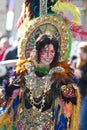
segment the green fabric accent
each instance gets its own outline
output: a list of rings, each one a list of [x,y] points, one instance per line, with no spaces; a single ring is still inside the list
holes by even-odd
[[[1,129],[0,127],[0,130],[7,130],[7,128],[5,124]],[[15,126],[13,125],[12,124],[12,129],[10,130],[17,130]]]
[[[7,130],[6,125],[4,125],[3,128],[3,130]]]
[[[52,106],[51,104],[51,109],[54,110],[55,106],[55,102],[58,97],[58,94],[56,89],[52,90],[51,91],[51,96],[53,97]]]
[[[68,26],[68,33],[69,38],[68,49],[64,60],[67,60],[69,58],[71,50],[72,42],[72,37],[71,32]],[[65,25],[67,26],[69,25]]]
[[[51,108],[53,111],[55,107],[55,100],[53,100]]]
[[[50,68],[42,67],[34,67],[34,70],[37,72],[45,74],[48,74],[50,70]]]
[[[13,130],[17,130],[15,126],[13,124],[12,129]]]

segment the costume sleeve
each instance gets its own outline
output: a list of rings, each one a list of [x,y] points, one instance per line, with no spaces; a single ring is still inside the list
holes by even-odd
[[[57,100],[55,105],[56,105],[55,109],[53,113],[54,116],[53,117],[55,124],[55,130],[67,129],[70,128],[68,129],[72,129],[76,128],[74,129],[78,130],[79,125],[78,127],[78,125],[76,127],[75,122],[76,121],[78,122],[79,120],[80,104],[80,93],[78,88],[76,84],[68,83],[68,84],[60,86],[60,95]],[[80,123],[76,123],[78,124]]]
[[[17,120],[17,118],[19,114],[19,108],[21,103],[21,99],[18,97],[14,98],[16,99],[10,100],[4,105],[5,106],[0,107],[0,130],[12,130],[16,129],[15,126],[15,124]]]
[[[12,70],[10,70],[8,77],[9,78],[4,79],[3,84],[3,88],[1,93],[0,104],[0,130],[12,130],[16,129],[15,127],[15,123],[17,120],[17,118],[19,114],[19,111],[18,113],[21,103],[21,96],[19,96],[20,90],[20,86],[21,86],[20,84],[21,80],[20,82],[20,77],[15,75],[14,72],[13,68]],[[15,91],[16,90],[18,91]]]

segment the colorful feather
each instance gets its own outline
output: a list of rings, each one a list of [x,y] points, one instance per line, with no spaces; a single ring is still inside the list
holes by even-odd
[[[57,1],[59,2],[55,2],[57,3],[53,6],[52,7],[51,9],[53,9],[51,10],[57,14],[61,13],[60,12],[64,13],[64,14],[68,12],[69,14],[69,12],[73,15],[73,19],[72,22],[77,24],[80,25],[81,24],[80,17],[80,12],[78,8],[73,4],[70,2],[62,2],[59,0]]]
[[[84,30],[82,26],[83,25],[79,25],[75,24],[72,22],[66,17],[61,13],[62,14],[60,14],[68,25],[72,34],[72,37],[75,38],[80,37],[81,40],[87,40],[87,31],[84,31]]]

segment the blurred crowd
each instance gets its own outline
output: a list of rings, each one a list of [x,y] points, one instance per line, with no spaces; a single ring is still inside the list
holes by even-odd
[[[77,82],[79,89],[80,87],[81,101],[81,105],[80,120],[80,129],[78,130],[87,130],[87,42],[82,42],[82,43],[78,45],[78,51],[77,49],[78,55],[73,55],[70,59],[70,63],[72,68],[73,68],[75,76],[76,77],[78,82]]]
[[[17,41],[13,40],[13,42],[11,39],[11,41],[6,37],[5,37],[1,39],[0,42],[0,61],[6,60],[17,59]]]
[[[14,60],[18,59],[17,54],[17,47],[18,41],[16,40],[11,39],[13,38],[9,39],[8,37],[2,37],[0,40],[0,62],[6,61],[9,60]],[[3,82],[4,80],[8,80],[10,75],[10,71],[14,68],[15,64],[12,66],[8,65],[10,66],[3,65],[5,64],[0,64],[0,88],[2,88],[3,84]]]

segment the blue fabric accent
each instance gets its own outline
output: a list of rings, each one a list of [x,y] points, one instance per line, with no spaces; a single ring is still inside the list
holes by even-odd
[[[18,106],[20,103],[19,95],[16,99],[15,98],[12,106],[14,111],[13,120],[14,123],[16,121],[16,117],[18,110],[17,111],[18,107]]]
[[[67,130],[67,118],[63,115],[65,114],[61,114],[59,122],[58,121],[57,126],[56,124],[54,130]]]
[[[18,106],[20,102],[19,97],[19,96],[15,99],[14,100],[12,105],[13,109]]]
[[[16,100],[15,98],[11,107],[9,107],[8,112],[9,115],[11,112],[12,107],[13,109],[15,114],[15,110],[16,111],[18,106],[20,102],[19,97],[16,98]]]
[[[3,115],[4,112],[6,108],[6,106],[2,106],[4,107],[0,107],[0,116]]]
[[[79,81],[79,79],[78,79],[74,76],[72,80],[70,81],[73,83],[78,83]]]
[[[31,0],[31,7],[33,11],[35,17],[39,17],[39,0]]]
[[[9,115],[11,113],[11,109],[13,109],[14,113],[13,118],[13,122],[17,121],[16,120],[16,118],[18,110],[18,106],[21,102],[21,99],[19,97],[19,96],[16,98],[15,98],[11,107],[9,107],[8,112]]]
[[[59,103],[55,113],[55,123],[56,123],[58,119],[58,115],[60,110],[60,106]]]
[[[40,16],[40,12],[39,7],[40,9],[39,5],[40,7],[40,1],[38,0],[31,0],[30,3],[31,3],[31,7],[33,12],[33,14],[35,17],[39,17]],[[55,2],[56,4],[56,0],[53,2],[52,2],[49,0],[47,2],[47,7],[48,9],[47,10],[48,14],[53,14],[53,11],[51,10],[51,6],[54,5]]]
[[[13,122],[17,121],[16,120],[17,110],[14,110]]]
[[[12,113],[11,112],[11,106],[8,110],[8,114]]]

